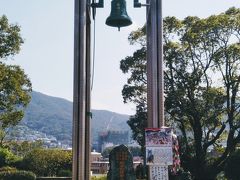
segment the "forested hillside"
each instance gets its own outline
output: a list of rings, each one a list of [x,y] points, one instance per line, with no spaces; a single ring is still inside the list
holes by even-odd
[[[25,116],[21,123],[21,124],[26,126],[31,129],[35,130],[51,135],[55,136],[59,140],[71,140],[72,134],[72,102],[64,99],[45,95],[41,93],[33,91],[32,94],[32,99],[29,105],[26,110]],[[97,136],[98,132],[103,131],[108,129],[111,130],[130,130],[126,122],[130,116],[116,113],[104,110],[92,110],[92,136],[93,140],[97,140]]]

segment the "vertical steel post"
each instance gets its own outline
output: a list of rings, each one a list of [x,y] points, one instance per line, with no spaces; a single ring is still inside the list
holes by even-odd
[[[147,86],[148,120],[148,127],[152,127],[156,128],[164,125],[164,99],[163,66],[163,57],[162,34],[162,0],[147,0],[147,4],[151,4],[147,9],[147,42]]]
[[[74,23],[74,78],[73,101],[73,164],[72,171],[73,169],[72,178],[74,180],[85,180],[85,130],[86,108],[86,50],[86,0],[75,0]]]
[[[91,24],[90,1],[88,0],[87,13],[86,33],[86,114],[86,124],[85,128],[86,132],[85,145],[85,157],[86,155],[85,164],[85,180],[90,180],[91,176],[90,175],[91,168],[90,164],[91,148],[91,115],[92,117],[91,110]]]
[[[159,127],[160,127],[165,125],[164,114],[164,71],[163,46],[163,26],[162,7],[162,0],[157,0],[156,8],[157,8],[156,12],[157,30],[157,42],[158,60],[158,95],[159,93],[158,100],[158,110],[159,114],[158,121]]]
[[[148,127],[153,128],[158,128],[164,125],[164,84],[163,61],[163,44],[162,46],[163,37],[162,5],[162,0],[147,0],[147,4],[150,4],[147,8],[147,21],[146,25],[147,33],[147,97],[148,119]],[[150,176],[150,167],[148,173]]]

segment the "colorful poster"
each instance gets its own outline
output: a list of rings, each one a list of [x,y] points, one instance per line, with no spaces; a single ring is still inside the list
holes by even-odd
[[[172,130],[173,129],[165,127],[167,128],[149,128],[145,129],[146,145],[147,146],[159,146],[163,147],[164,146],[169,147],[171,146],[172,148]]]
[[[145,129],[146,147],[146,153],[147,165],[171,165],[173,164],[173,160],[172,141],[172,130],[173,129],[165,127],[167,128],[149,128]]]

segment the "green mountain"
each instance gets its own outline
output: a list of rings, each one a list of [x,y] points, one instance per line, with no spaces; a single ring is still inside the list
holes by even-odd
[[[72,135],[72,102],[64,99],[45,95],[41,93],[33,91],[32,94],[32,99],[25,112],[25,116],[20,124],[29,128],[29,129],[37,131],[51,135],[57,138],[57,140],[64,141],[71,141]],[[92,135],[92,140],[97,142],[98,133],[103,131],[110,130],[130,130],[126,122],[129,118],[129,116],[108,111],[104,110],[92,110],[92,119],[91,123]]]

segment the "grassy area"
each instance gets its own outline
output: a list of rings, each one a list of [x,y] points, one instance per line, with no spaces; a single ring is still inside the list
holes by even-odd
[[[103,176],[93,176],[92,175],[91,180],[107,180],[107,176],[105,175],[101,175]]]

